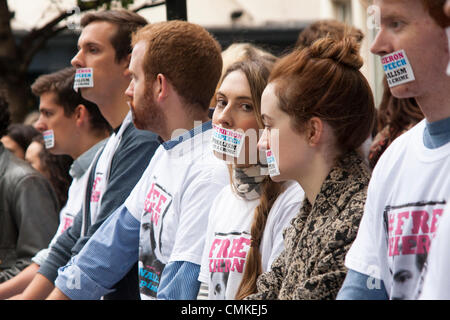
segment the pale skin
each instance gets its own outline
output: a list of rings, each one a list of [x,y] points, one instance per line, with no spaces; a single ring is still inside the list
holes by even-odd
[[[67,116],[65,115],[63,107],[56,103],[56,94],[52,92],[46,92],[41,95],[39,109],[40,115],[35,125],[36,129],[42,132],[50,129],[54,131],[55,141],[54,147],[48,150],[53,154],[62,155],[64,154],[69,155],[76,160],[78,157],[101,139],[106,138],[107,133],[103,132],[95,133],[90,126],[89,119],[89,112],[84,105],[81,104],[76,107],[71,115]]]
[[[42,144],[38,142],[34,141],[28,146],[28,147],[25,154],[25,160],[36,170],[40,172],[44,175],[46,175],[44,171],[43,170],[42,165],[40,161],[39,154],[43,148]],[[47,178],[49,178],[48,175]]]
[[[118,62],[115,59],[116,52],[110,41],[111,34],[116,33],[117,27],[111,23],[102,21],[97,21],[91,23],[84,28],[78,40],[78,52],[72,60],[71,65],[77,68],[93,68],[94,80],[94,88],[81,88],[81,93],[84,98],[97,104],[103,116],[113,128],[117,128],[122,122],[129,110],[126,97],[123,93],[127,87],[130,81],[130,75],[128,71],[129,60],[129,56]]]
[[[334,164],[334,160],[338,153],[335,147],[334,137],[330,126],[318,117],[313,117],[304,125],[304,132],[297,132],[293,127],[290,116],[279,108],[279,102],[275,92],[276,83],[269,83],[262,95],[262,100],[261,111],[265,128],[263,134],[258,143],[258,148],[262,150],[271,149],[274,154],[279,167],[280,175],[271,178],[277,182],[289,180],[295,180],[301,185],[310,203],[314,204],[316,198],[324,181]],[[275,130],[278,134],[274,135]]]
[[[216,94],[217,103],[215,109],[212,120],[213,124],[227,129],[231,129],[235,131],[240,130],[243,132],[255,133],[256,138],[259,128],[254,111],[254,104],[251,97],[251,93],[247,78],[242,71],[238,70],[230,73],[223,81]],[[250,157],[250,152],[256,152],[256,149],[249,145],[252,142],[246,137],[245,149],[242,149],[239,159],[231,159],[238,162],[237,166],[246,166],[257,163],[257,155],[253,154]],[[215,153],[218,158],[225,160],[225,155]]]
[[[415,97],[427,120],[433,122],[450,117],[450,78],[446,76],[445,72],[449,59],[449,54],[445,29],[439,26],[425,10],[420,0],[375,0],[374,4],[380,6],[381,20],[381,27],[371,49],[372,53],[382,56],[404,49],[411,64],[416,80],[408,83],[391,88],[391,93],[398,98],[406,98]]]
[[[25,157],[25,153],[24,151],[17,142],[12,139],[8,136],[4,136],[1,138],[1,142],[5,148],[6,149],[7,149],[17,157],[21,159],[24,159]]]

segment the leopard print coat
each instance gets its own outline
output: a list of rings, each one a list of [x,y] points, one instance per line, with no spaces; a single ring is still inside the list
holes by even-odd
[[[246,299],[260,300],[275,299],[335,299],[346,275],[346,269],[344,265],[345,256],[356,236],[363,212],[370,175],[370,171],[363,161],[354,151],[343,157],[332,170],[324,182],[313,206],[306,198],[298,215],[292,220],[290,225],[284,232],[285,249],[273,263],[270,271],[260,275],[257,281],[257,293],[250,295]]]

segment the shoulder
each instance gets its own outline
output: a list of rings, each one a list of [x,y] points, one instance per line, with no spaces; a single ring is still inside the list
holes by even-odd
[[[114,158],[123,158],[121,157],[131,158],[135,159],[132,161],[138,161],[142,158],[144,158],[147,165],[150,158],[148,157],[153,155],[159,146],[158,136],[154,133],[149,131],[140,130],[136,129],[132,123],[125,129],[123,134],[119,145],[115,153]]]
[[[195,178],[199,182],[201,181],[215,183],[221,185],[228,185],[230,181],[228,168],[225,162],[220,160],[215,157],[210,149],[205,150],[201,156],[194,160],[190,169],[190,176]]]
[[[304,192],[300,185],[295,181],[288,181],[284,183],[283,184],[284,191],[278,196],[276,202],[280,202],[285,205],[289,205],[298,204],[302,203],[302,202],[304,198]]]
[[[32,179],[30,180],[47,181],[40,173],[35,170],[26,162],[13,156],[10,156],[7,162],[6,169],[4,177],[11,181],[15,181],[15,183],[19,183]]]
[[[416,143],[420,142],[423,137],[423,135],[425,128],[425,120],[423,120],[417,124],[413,127],[395,139],[384,152],[381,156],[375,167],[374,172],[379,166],[383,171],[395,167],[396,163],[403,161],[403,158],[408,150]]]
[[[119,148],[123,149],[137,147],[141,148],[144,147],[150,147],[155,150],[159,145],[158,135],[152,132],[146,130],[142,130],[136,129],[134,125],[130,123],[123,133]]]

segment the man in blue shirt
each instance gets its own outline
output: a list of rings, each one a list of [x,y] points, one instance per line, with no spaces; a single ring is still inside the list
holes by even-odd
[[[38,273],[22,295],[22,299],[44,299],[53,290],[58,268],[65,265],[73,255],[78,253],[93,234],[124,201],[141,176],[159,144],[156,135],[148,131],[137,130],[132,124],[126,97],[124,93],[131,79],[128,69],[131,55],[131,33],[147,24],[146,20],[137,14],[124,10],[95,12],[84,15],[81,21],[83,29],[78,40],[78,52],[71,62],[76,69],[92,68],[93,86],[80,88],[83,98],[96,103],[101,113],[115,131],[94,161],[90,171],[82,209],[75,218],[72,226],[63,233],[52,247],[46,261],[41,265]],[[137,263],[132,270],[115,283],[115,292],[104,297],[106,299],[135,299],[139,297],[137,282]]]
[[[157,133],[164,142],[158,149],[141,179],[125,202],[97,232],[78,255],[73,258],[69,264],[59,270],[55,289],[48,299],[97,299],[111,291],[112,287],[135,262],[139,260],[139,284],[142,299],[195,299],[200,285],[198,279],[204,242],[204,231],[207,227],[209,210],[215,195],[228,183],[228,174],[226,166],[214,156],[210,147],[211,125],[208,116],[208,107],[221,73],[222,64],[220,46],[205,29],[197,25],[180,21],[170,21],[150,25],[140,30],[133,38],[133,49],[130,67],[132,80],[127,90],[133,115],[133,121],[138,128],[151,130]]]

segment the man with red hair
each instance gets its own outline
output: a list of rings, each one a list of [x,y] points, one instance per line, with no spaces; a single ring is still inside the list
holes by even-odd
[[[372,53],[385,57],[405,56],[401,69],[402,77],[396,77],[390,66],[385,66],[387,77],[391,77],[390,88],[392,95],[398,98],[415,98],[426,118],[394,141],[381,157],[374,170],[369,187],[365,209],[356,240],[346,257],[346,267],[350,270],[337,299],[415,299],[420,285],[421,273],[446,203],[450,200],[450,180],[447,175],[450,170],[450,79],[445,72],[449,59],[448,42],[445,29],[450,25],[450,20],[442,11],[445,0],[375,0],[375,5],[379,6],[381,17],[381,24],[379,32],[371,48]]]

